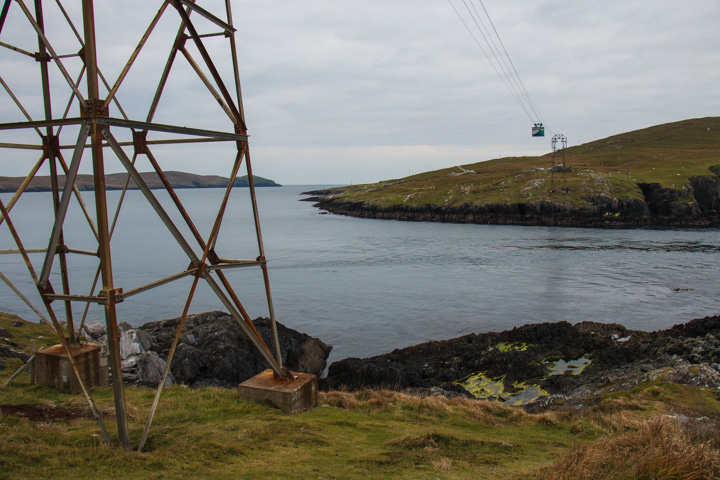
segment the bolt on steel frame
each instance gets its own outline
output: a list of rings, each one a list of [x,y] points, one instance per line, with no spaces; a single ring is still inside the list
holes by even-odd
[[[23,121],[0,123],[0,134],[35,132],[40,139],[34,143],[0,142],[0,150],[41,151],[41,155],[7,204],[0,199],[0,225],[6,224],[15,245],[12,249],[0,249],[1,254],[20,254],[46,310],[47,317],[0,271],[0,277],[43,321],[54,329],[66,351],[82,390],[108,445],[112,443],[94,402],[80,375],[72,351],[92,302],[103,306],[108,335],[109,365],[113,380],[114,401],[119,441],[126,448],[130,447],[119,345],[117,304],[137,294],[186,277],[193,278],[138,449],[144,447],[196,288],[201,280],[206,283],[255,345],[278,377],[291,376],[282,363],[257,206],[240,86],[237,52],[230,0],[224,0],[223,19],[190,0],[164,0],[114,84],[109,85],[98,66],[98,51],[93,0],[82,0],[82,35],[59,0],[54,2],[80,45],[79,54],[59,55],[46,32],[42,0],[34,0],[34,14],[22,0],[4,0],[0,14],[0,47],[37,61],[40,67],[44,119],[33,119],[0,71],[0,81],[5,93],[22,115]],[[189,260],[190,265],[169,276],[126,291],[115,286],[110,241],[125,193],[132,179]],[[229,181],[209,235],[205,238],[201,235],[153,153],[154,145],[189,144],[230,141],[235,151]],[[182,55],[230,122],[227,130],[197,128],[157,123],[153,121],[178,53]],[[117,93],[161,18],[173,16],[180,24],[145,120],[130,119],[119,102]],[[251,205],[259,255],[253,260],[221,258],[215,249],[233,185],[243,161],[247,170]],[[49,166],[54,215],[49,243],[45,249],[27,249],[12,220],[12,209],[43,165]],[[261,268],[275,344],[274,353],[264,342],[225,273],[226,269],[253,266]],[[64,224],[73,196],[80,207],[97,242],[97,251],[74,249],[65,243]],[[187,240],[136,168],[136,159],[146,156],[195,242]],[[72,255],[90,255],[99,260],[90,293],[86,295],[72,293],[67,260]],[[105,179],[105,159],[108,154],[114,155],[127,173],[125,185],[112,222],[108,213]],[[3,41],[3,30],[11,8],[15,10],[38,40],[38,51],[33,53]],[[224,37],[228,42],[234,92],[230,91],[205,43],[207,37]],[[90,151],[94,184],[95,216],[88,208],[76,184],[79,167]],[[61,83],[69,97],[63,116],[56,116],[52,110],[50,71],[62,78]],[[76,80],[72,78],[63,61],[68,57],[80,58],[82,65]],[[79,131],[73,144],[61,145],[61,132],[64,127]],[[85,309],[78,328],[70,305],[74,302],[85,303]],[[59,265],[60,294],[54,288],[50,278],[56,258]],[[200,34],[191,15],[207,27],[219,28],[221,32]],[[45,254],[39,274],[30,260],[30,254]],[[202,59],[198,63],[185,45],[190,41]],[[131,133],[132,141],[119,142],[117,132]],[[55,311],[54,300],[63,303],[62,314]],[[122,115],[116,118],[110,114],[111,104]],[[66,161],[63,150],[72,150],[71,162]],[[70,116],[74,102],[80,114]],[[131,159],[123,147],[134,149]],[[172,138],[151,138],[161,134]],[[81,88],[84,76],[86,88]]]

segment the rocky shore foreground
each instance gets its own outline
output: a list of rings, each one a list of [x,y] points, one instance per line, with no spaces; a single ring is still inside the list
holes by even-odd
[[[573,325],[567,322],[530,324],[503,331],[471,334],[448,340],[428,342],[368,358],[349,358],[332,363],[319,384],[325,390],[394,389],[428,395],[460,396],[498,401],[532,410],[552,405],[587,401],[600,394],[629,389],[640,383],[655,380],[720,389],[720,316],[711,316],[655,332],[629,330],[619,324],[584,322]],[[219,386],[231,388],[269,367],[239,326],[227,313],[209,312],[188,317],[170,371],[169,383],[181,383],[192,387]],[[135,329],[124,323],[121,327],[121,354],[123,358],[123,375],[125,383],[149,386],[157,386],[177,326],[178,318],[147,323]],[[320,340],[278,324],[283,362],[289,369],[322,375],[331,347]],[[254,322],[267,343],[272,346],[270,321],[259,317]],[[86,334],[90,339],[103,342],[103,326],[99,322],[87,325]]]
[[[525,325],[502,332],[471,334],[450,340],[429,342],[366,359],[350,358],[333,363],[321,386],[326,389],[386,388],[412,390],[494,399],[516,405],[523,405],[530,410],[557,403],[580,402],[600,394],[629,389],[642,382],[658,380],[720,389],[720,316],[713,316],[695,320],[664,330],[652,332],[629,330],[619,324],[583,322],[574,325],[564,322]]]

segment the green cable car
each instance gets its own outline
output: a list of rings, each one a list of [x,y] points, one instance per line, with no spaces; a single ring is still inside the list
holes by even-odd
[[[532,128],[532,136],[535,137],[543,137],[545,136],[545,132],[544,127],[542,123],[535,123]]]

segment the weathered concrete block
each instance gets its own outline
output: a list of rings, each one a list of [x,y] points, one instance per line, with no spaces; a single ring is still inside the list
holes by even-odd
[[[268,369],[238,385],[239,395],[241,399],[254,402],[269,401],[286,413],[296,413],[317,407],[318,387],[317,377],[312,374],[292,372],[294,379],[277,379],[272,370]]]
[[[66,351],[62,345],[59,344],[37,351],[34,359],[37,384],[56,388],[71,394],[82,393],[80,385],[74,373]],[[108,385],[107,359],[101,357],[102,345],[86,343],[79,345],[71,346],[71,350],[83,382],[88,389],[95,387],[104,387]]]

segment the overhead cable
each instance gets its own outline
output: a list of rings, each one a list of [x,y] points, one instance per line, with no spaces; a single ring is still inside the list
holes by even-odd
[[[475,42],[516,101],[525,112],[529,119],[534,122],[542,123],[542,119],[527,91],[487,11],[482,0],[475,0],[481,5],[482,15],[472,0],[462,0],[468,14],[461,14],[452,1],[447,0]],[[482,37],[482,43],[478,37]]]
[[[482,0],[478,0],[489,22],[492,27],[493,31],[501,46],[505,55],[514,73],[515,77],[519,83],[526,99],[528,103],[538,119],[542,120],[542,119],[527,91],[514,65],[499,35],[492,20],[483,3]]]

